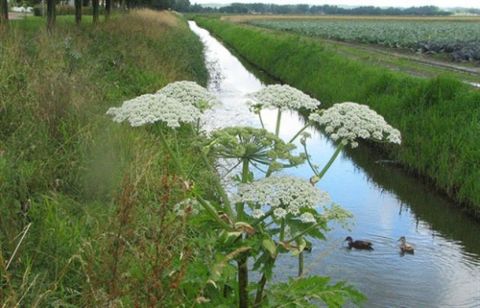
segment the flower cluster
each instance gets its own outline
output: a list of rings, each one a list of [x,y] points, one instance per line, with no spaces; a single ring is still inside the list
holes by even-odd
[[[401,143],[401,135],[399,131],[388,124],[383,117],[367,106],[350,102],[336,104],[320,113],[312,113],[308,119],[324,127],[326,133],[334,140],[339,140],[347,144],[349,143],[353,148],[358,146],[357,142],[358,138],[365,139],[371,139],[377,141],[384,141],[399,144]]]
[[[177,100],[168,97],[162,94],[146,94],[124,102],[121,107],[113,107],[108,109],[107,114],[113,116],[113,120],[116,122],[128,121],[132,127],[136,127],[157,122],[162,122],[171,128],[175,128],[179,127],[181,123],[194,123],[201,115],[200,110],[191,104],[182,103]]]
[[[290,176],[272,176],[250,183],[240,185],[237,192],[232,198],[234,203],[243,202],[248,204],[253,208],[252,216],[256,218],[264,217],[265,213],[261,208],[269,207],[273,212],[274,217],[278,219],[285,217],[289,214],[300,217],[303,222],[314,222],[315,218],[304,210],[313,209],[317,206],[331,203],[329,195],[313,186],[308,182],[302,179]]]
[[[256,101],[250,104],[257,109],[268,108],[278,108],[282,110],[287,110],[291,109],[296,110],[303,109],[314,110],[320,105],[319,101],[309,96],[297,89],[286,85],[275,85],[270,85],[256,92],[250,94],[249,97]]]
[[[217,103],[216,97],[203,87],[192,81],[178,81],[169,84],[158,91],[157,94],[162,94],[168,97],[176,100],[181,102],[185,104],[190,104],[198,108],[202,111],[211,107]]]

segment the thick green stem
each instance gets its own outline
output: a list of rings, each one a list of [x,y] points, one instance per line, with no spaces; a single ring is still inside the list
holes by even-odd
[[[336,159],[344,147],[345,145],[342,143],[340,143],[337,147],[336,151],[334,153],[330,159],[318,175],[319,178],[321,179],[328,170],[333,163]]]
[[[261,301],[262,303],[264,289],[267,281],[266,275],[264,274],[262,274],[262,276],[258,284],[257,292],[256,294],[254,306],[256,308],[261,306]]]
[[[249,161],[246,159],[243,160],[242,171],[242,177],[241,179],[242,183],[247,183],[249,180],[250,173],[249,168]],[[244,203],[242,202],[240,202],[236,204],[237,220],[240,221],[243,219],[244,211]]]
[[[303,276],[304,268],[304,253],[303,251],[299,253],[298,260],[298,277],[299,277]]]
[[[282,113],[281,109],[278,109],[277,116],[276,124],[275,135],[278,137],[279,136],[281,120]]]
[[[310,159],[310,155],[308,154],[308,150],[306,144],[305,142],[303,145],[306,158],[307,162],[311,169],[318,178],[319,174],[317,170],[313,164],[312,163]]]
[[[291,143],[295,141],[298,136],[302,133],[309,127],[310,127],[310,123],[306,122],[308,123],[301,129],[290,139],[288,143]]]
[[[269,177],[273,172],[271,167],[269,165],[269,169],[268,167],[266,174],[265,175],[265,177]]]
[[[265,128],[262,116],[261,115],[261,109],[258,113],[260,123],[263,129],[265,129]]]
[[[238,261],[238,271],[239,305],[240,308],[248,308],[248,256],[244,254]],[[242,166],[242,183],[248,183],[250,175],[249,166],[249,160],[245,159]],[[244,214],[244,202],[240,202],[236,204],[237,220],[242,221]]]
[[[239,259],[237,263],[238,265],[238,281],[239,295],[238,293],[239,299],[239,307],[242,308],[248,308],[248,268],[247,263],[248,257],[245,255]]]
[[[280,234],[279,239],[280,241],[284,241],[285,233],[285,219],[283,218],[281,223]]]

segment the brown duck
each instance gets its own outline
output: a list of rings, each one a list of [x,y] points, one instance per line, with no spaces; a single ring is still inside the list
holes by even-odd
[[[353,241],[352,237],[349,236],[344,240],[348,242],[348,248],[351,249],[351,248],[367,250],[373,250],[372,243],[368,241],[362,240],[357,240]]]
[[[399,248],[400,248],[401,253],[405,253],[414,254],[414,248],[411,244],[406,242],[406,240],[405,236],[401,236],[398,241],[400,242]]]

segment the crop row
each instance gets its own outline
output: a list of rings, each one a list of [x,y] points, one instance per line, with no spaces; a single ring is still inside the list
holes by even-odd
[[[444,21],[386,21],[364,20],[327,20],[293,21],[257,20],[250,23],[254,25],[272,29],[294,32],[310,36],[317,36],[329,39],[352,42],[383,45],[394,48],[406,48],[417,52],[434,54],[439,53],[449,54],[454,61],[480,61],[480,23]]]

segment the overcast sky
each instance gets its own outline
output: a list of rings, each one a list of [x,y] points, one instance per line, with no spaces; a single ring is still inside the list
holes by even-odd
[[[480,0],[403,0],[269,0],[203,0],[191,0],[191,3],[230,3],[235,2],[246,3],[257,2],[283,4],[307,4],[324,5],[322,4],[339,5],[364,6],[369,5],[387,7],[406,7],[417,6],[432,5],[440,7],[467,7],[480,8]]]

